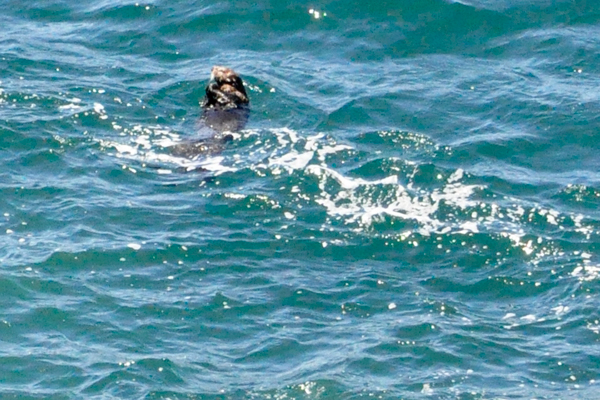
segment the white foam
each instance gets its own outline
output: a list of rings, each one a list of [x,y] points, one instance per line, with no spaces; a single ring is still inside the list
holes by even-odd
[[[104,114],[105,112],[104,106],[102,104],[98,103],[94,103],[93,106],[94,111],[99,114]]]
[[[167,148],[182,142],[179,134],[161,126],[136,126],[119,129],[122,135],[130,138],[128,142],[102,141],[104,147],[113,150],[116,157],[159,164],[158,174],[173,173],[173,164],[189,171],[200,169],[207,170],[216,175],[248,168],[261,178],[271,174],[274,180],[283,173],[291,174],[301,171],[312,177],[318,186],[318,192],[307,192],[305,183],[280,186],[302,202],[295,204],[281,204],[301,209],[303,202],[312,202],[323,208],[329,217],[325,224],[337,221],[351,225],[354,232],[367,231],[373,223],[389,218],[415,222],[419,225],[400,233],[382,233],[404,241],[415,234],[426,236],[434,234],[453,235],[469,235],[482,232],[491,232],[509,239],[514,247],[519,247],[534,265],[545,257],[555,257],[560,250],[552,247],[551,241],[526,236],[524,221],[539,215],[549,223],[563,229],[563,221],[570,220],[574,226],[573,230],[588,236],[595,232],[582,215],[566,215],[552,209],[534,207],[517,199],[499,197],[490,202],[474,197],[483,186],[464,183],[467,173],[459,168],[452,172],[444,181],[440,172],[438,186],[433,189],[416,187],[413,178],[420,168],[419,164],[400,158],[387,158],[416,171],[402,178],[409,181],[401,185],[399,176],[394,173],[372,179],[350,175],[342,167],[328,165],[328,157],[333,154],[339,166],[348,160],[348,152],[356,151],[351,145],[339,143],[321,132],[307,137],[289,128],[265,130],[244,130],[235,135],[234,144],[241,147],[236,154],[226,151],[218,155],[202,155],[192,160],[174,155]],[[596,279],[600,274],[600,267],[592,263],[590,254],[584,254],[581,264],[570,275],[582,280]],[[418,138],[412,146],[435,146],[425,137],[410,134],[409,138]],[[452,210],[438,215],[441,205]],[[286,219],[295,219],[296,215],[287,211]],[[418,245],[417,240],[411,240],[412,245]],[[395,167],[389,171],[400,171]],[[376,236],[380,233],[368,231]],[[347,165],[352,168],[352,161]]]
[[[536,316],[532,314],[527,315],[523,316],[520,319],[527,322],[535,322],[536,320]]]
[[[362,185],[396,184],[398,181],[396,174],[380,180],[368,181],[361,178],[353,178],[347,177],[330,168],[318,165],[311,165],[306,168],[307,172],[312,173],[320,177],[329,177],[335,180],[345,189],[354,189]]]
[[[291,173],[293,170],[304,169],[309,163],[314,156],[314,152],[298,153],[292,150],[292,152],[285,154],[281,157],[269,159],[269,166],[279,166],[283,167]]]
[[[333,154],[342,151],[346,150],[350,150],[354,149],[350,146],[344,145],[338,145],[334,146],[330,146],[322,148],[317,151],[319,160],[323,162],[324,160],[325,162],[325,156],[329,154]]]
[[[70,110],[79,111],[83,109],[80,105],[74,104],[70,103],[72,104],[68,104],[64,105],[58,107],[59,111],[65,111]]]
[[[590,263],[589,260],[584,260],[584,264],[576,267],[571,273],[572,276],[577,278],[581,281],[589,281],[597,279],[600,277],[600,265]]]

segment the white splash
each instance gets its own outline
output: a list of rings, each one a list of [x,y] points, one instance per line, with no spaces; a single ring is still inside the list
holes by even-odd
[[[291,151],[291,152],[277,158],[269,158],[269,166],[278,166],[282,167],[288,171],[288,173],[292,173],[295,170],[302,169],[306,168],[309,163],[314,156],[314,152],[299,153],[295,151]]]
[[[192,159],[171,154],[168,148],[182,142],[180,135],[159,125],[147,126],[136,125],[130,128],[123,128],[119,125],[112,125],[115,129],[121,131],[121,136],[126,136],[130,138],[128,143],[111,140],[97,140],[103,148],[116,151],[107,153],[117,158],[126,159],[148,165],[154,165],[158,167],[155,171],[159,174],[164,175],[173,173],[172,169],[165,166],[183,167],[186,171],[202,170],[209,171],[215,175],[236,171],[238,169],[224,164],[225,158],[221,156],[208,156],[204,158],[198,157]]]
[[[577,278],[581,281],[589,281],[597,279],[600,277],[600,265],[590,263],[587,259],[583,261],[583,265],[577,266],[571,273],[572,276]]]
[[[286,180],[282,174],[304,174],[304,179],[291,186],[286,182],[279,188],[290,194],[296,201],[288,204],[282,203],[282,218],[293,221],[301,211],[289,212],[293,209],[301,209],[304,203],[312,203],[324,208],[328,217],[324,225],[340,222],[354,227],[355,232],[365,230],[379,222],[390,220],[392,224],[397,220],[417,222],[418,226],[405,228],[401,234],[390,229],[391,233],[375,232],[370,233],[404,240],[416,234],[426,236],[435,234],[452,235],[469,235],[490,232],[508,240],[535,264],[548,257],[556,257],[560,249],[553,247],[552,243],[541,237],[530,237],[525,230],[527,220],[542,219],[549,225],[564,229],[566,220],[578,232],[588,237],[596,232],[586,221],[584,215],[567,215],[552,209],[532,206],[517,199],[499,197],[489,201],[475,197],[484,186],[465,183],[470,175],[460,168],[445,174],[441,170],[437,177],[439,182],[434,189],[416,187],[411,173],[404,177],[400,168],[391,168],[387,175],[371,179],[347,173],[343,165],[359,152],[349,143],[340,143],[330,136],[323,133],[305,136],[289,128],[263,130],[249,129],[236,133],[232,147],[227,147],[223,153],[190,159],[173,155],[168,148],[182,142],[180,135],[162,126],[135,126],[128,128],[115,123],[113,127],[126,140],[100,140],[101,145],[117,157],[155,165],[157,174],[172,174],[175,167],[182,167],[188,171],[202,169],[217,175],[249,168],[260,178],[270,175],[275,179]],[[405,149],[417,148],[422,151],[435,148],[435,143],[420,134],[388,134]],[[600,274],[600,268],[587,254],[570,275],[581,280],[596,279]],[[386,159],[417,172],[421,166],[402,157]],[[306,190],[305,178],[317,184],[318,191]],[[452,210],[450,214],[445,211],[439,216],[441,206]],[[95,106],[95,110],[102,113],[104,107]],[[400,179],[408,179],[404,185]]]

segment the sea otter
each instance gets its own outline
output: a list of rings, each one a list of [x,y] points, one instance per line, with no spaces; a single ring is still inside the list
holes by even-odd
[[[225,109],[240,108],[248,105],[249,101],[242,80],[238,74],[230,68],[219,66],[213,66],[211,73],[211,79],[206,89],[206,96],[201,106],[206,109]]]
[[[201,104],[203,111],[198,134],[202,139],[189,143],[180,144],[173,147],[173,154],[184,157],[192,158],[200,154],[220,152],[225,144],[233,139],[231,132],[236,132],[243,129],[248,119],[249,111],[249,100],[241,77],[232,69],[221,66],[213,66],[209,83],[205,90],[206,95]]]

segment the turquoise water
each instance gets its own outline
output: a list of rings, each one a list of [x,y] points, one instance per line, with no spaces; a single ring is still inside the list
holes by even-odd
[[[476,1],[408,0],[373,2],[274,2],[7,0],[0,3],[0,388],[1,399],[595,399],[600,391],[600,174],[600,2],[533,0]],[[200,102],[213,64],[233,67],[245,78],[252,109],[248,125],[220,152],[189,159],[176,156],[169,148],[199,135]]]

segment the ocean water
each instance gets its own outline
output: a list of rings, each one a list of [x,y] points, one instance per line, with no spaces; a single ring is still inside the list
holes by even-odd
[[[600,391],[600,2],[580,0],[436,0],[279,2],[271,1],[2,0],[0,8],[0,399],[598,399]],[[171,147],[198,138],[201,100],[213,65],[231,66],[243,76],[251,102],[250,122],[220,151],[188,158],[176,156]]]

